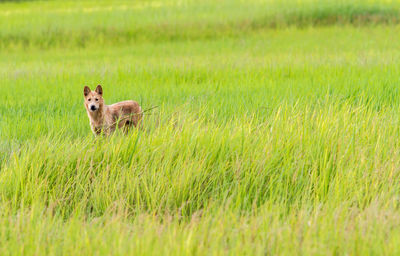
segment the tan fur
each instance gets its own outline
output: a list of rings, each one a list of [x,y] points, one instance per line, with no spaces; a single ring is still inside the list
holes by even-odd
[[[85,86],[84,90],[85,106],[90,122],[91,128],[94,134],[98,135],[102,133],[108,135],[115,131],[116,127],[121,128],[126,131],[132,126],[137,127],[142,117],[142,112],[141,108],[137,102],[131,100],[119,102],[111,105],[105,105],[103,97],[103,92],[102,88],[99,84],[95,91],[91,91],[89,87]]]

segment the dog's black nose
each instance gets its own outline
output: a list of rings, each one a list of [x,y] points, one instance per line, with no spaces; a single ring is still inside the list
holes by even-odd
[[[96,108],[93,104],[90,108],[92,111],[96,110]]]

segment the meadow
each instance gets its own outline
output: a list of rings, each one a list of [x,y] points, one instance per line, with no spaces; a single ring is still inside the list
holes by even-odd
[[[400,254],[400,78],[400,1],[297,1],[293,0],[241,1],[169,1],[29,1],[0,3],[0,255],[396,255]],[[138,101],[144,109],[155,108],[145,113],[142,130],[135,130],[127,135],[117,133],[110,137],[93,137],[83,103],[83,86],[87,85],[94,89],[97,84],[102,84],[106,103],[130,99]]]

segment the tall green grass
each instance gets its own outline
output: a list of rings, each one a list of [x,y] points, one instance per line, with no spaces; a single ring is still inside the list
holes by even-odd
[[[125,3],[62,2],[1,3],[0,14],[2,36],[14,34],[28,40],[29,48],[19,48],[17,41],[3,43],[0,55],[0,255],[238,255],[242,254],[255,255],[399,255],[400,224],[399,197],[400,136],[399,121],[399,26],[392,24],[358,25],[352,23],[330,26],[282,27],[278,29],[256,29],[231,36],[229,32],[216,32],[211,36],[158,40],[151,29],[146,40],[118,41],[119,36],[97,43],[92,37],[84,47],[76,45],[72,33],[57,37],[44,48],[40,42],[43,25],[63,31],[89,31],[101,15],[96,10],[83,17],[86,8],[101,9],[113,17],[96,26],[107,29],[113,26],[129,27],[119,15]],[[103,84],[106,104],[128,99],[138,100],[144,109],[159,106],[144,116],[144,128],[125,135],[117,133],[107,138],[95,138],[92,134],[83,104],[83,85],[93,86]],[[126,18],[147,24],[158,24],[158,18],[185,28],[187,18],[199,19],[204,11],[206,24],[217,24],[221,16],[253,19],[263,3],[221,2],[229,7],[220,12],[212,3],[140,2],[137,9],[127,11]],[[396,3],[369,2],[361,6],[396,6]],[[318,5],[306,1],[307,8],[326,8],[335,2]],[[9,21],[1,20],[8,10]],[[45,19],[52,14],[58,19]],[[304,2],[290,2],[295,6]]]

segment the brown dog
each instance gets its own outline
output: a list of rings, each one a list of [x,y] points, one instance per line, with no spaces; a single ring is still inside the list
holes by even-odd
[[[87,86],[84,87],[84,96],[85,100],[84,104],[89,118],[92,131],[96,135],[103,133],[107,135],[111,134],[116,128],[118,125],[118,128],[123,128],[126,132],[132,125],[136,127],[139,123],[142,117],[142,112],[141,108],[137,102],[129,100],[120,102],[110,105],[105,105],[103,98],[103,91],[101,85],[98,85],[95,91],[91,91],[91,89]]]

